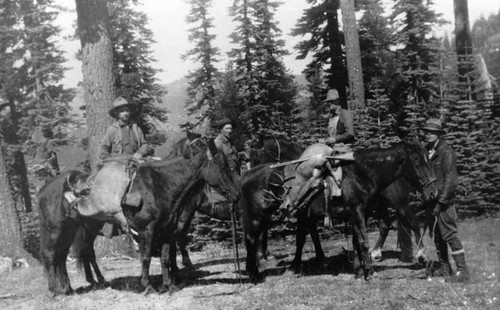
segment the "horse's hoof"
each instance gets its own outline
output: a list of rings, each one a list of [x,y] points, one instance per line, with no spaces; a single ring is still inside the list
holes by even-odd
[[[167,285],[162,285],[159,291],[158,290],[158,294],[162,294],[167,293],[170,295],[174,294],[174,293],[179,291],[181,289],[177,286],[175,285],[165,286]]]
[[[62,294],[67,295],[73,295],[75,293],[73,289],[70,287],[68,288],[63,290],[62,293]]]
[[[372,270],[368,270],[370,271],[366,271],[365,274],[364,279],[365,277],[365,281],[369,281],[373,279],[374,277],[374,271]]]
[[[284,273],[283,275],[286,276],[295,276],[296,274],[296,272],[292,269],[287,269]]]
[[[150,285],[148,285],[145,289],[143,295],[146,295],[144,296],[154,293],[156,293],[156,290]]]
[[[196,269],[194,265],[195,264],[191,264],[193,263],[189,261],[190,262],[183,262],[183,266],[187,269],[191,270],[195,270]]]
[[[362,279],[364,277],[364,273],[363,270],[359,269],[360,270],[356,270],[355,273],[354,278],[357,279]]]

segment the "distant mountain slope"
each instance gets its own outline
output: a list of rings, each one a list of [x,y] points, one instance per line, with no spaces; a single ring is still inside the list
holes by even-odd
[[[166,108],[169,112],[168,117],[168,126],[174,131],[180,131],[179,125],[194,120],[194,116],[187,116],[188,112],[185,106],[186,101],[188,98],[186,90],[188,85],[187,79],[183,78],[166,85],[168,93],[163,97],[163,103],[160,104],[161,106]]]

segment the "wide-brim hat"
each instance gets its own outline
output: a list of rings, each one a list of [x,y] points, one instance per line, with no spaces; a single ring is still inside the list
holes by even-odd
[[[217,122],[217,127],[218,129],[222,129],[225,125],[229,124],[233,124],[233,121],[230,119],[226,117]]]
[[[133,112],[136,108],[136,105],[132,103],[129,103],[126,99],[122,97],[117,97],[113,103],[113,107],[109,110],[109,115],[115,118],[116,118],[116,113],[118,109],[123,107],[126,106],[128,106]]]
[[[422,130],[430,132],[433,132],[439,134],[443,134],[447,132],[442,128],[442,123],[439,119],[433,118],[431,118],[427,120],[425,124],[422,128]]]
[[[340,99],[338,91],[335,89],[330,89],[329,91],[328,89],[327,95],[324,101],[322,102],[328,102]]]

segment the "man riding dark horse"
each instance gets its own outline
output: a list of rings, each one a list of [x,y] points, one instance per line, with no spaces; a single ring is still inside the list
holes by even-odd
[[[336,89],[330,89],[327,94],[326,98],[323,102],[328,110],[321,115],[325,118],[328,118],[328,132],[329,136],[325,139],[320,139],[320,143],[314,144],[305,150],[301,157],[304,161],[297,166],[295,183],[288,197],[287,202],[290,205],[300,207],[307,205],[308,198],[314,195],[320,187],[326,189],[325,195],[332,197],[339,197],[341,194],[342,169],[339,167],[340,161],[353,161],[352,150],[350,145],[355,139],[353,123],[353,116],[351,111],[342,109],[339,96]],[[325,218],[326,222],[331,222],[329,218]]]

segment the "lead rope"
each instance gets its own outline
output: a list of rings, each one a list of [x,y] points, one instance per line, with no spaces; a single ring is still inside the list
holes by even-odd
[[[466,303],[452,287],[445,281],[444,282],[445,284],[448,288],[456,297],[463,305],[465,308],[470,309],[467,305]],[[434,216],[434,222],[432,226],[432,230],[431,230],[433,238],[432,238],[434,242],[436,237],[435,233],[435,229],[437,224],[438,219],[437,216]],[[402,226],[406,234],[408,234],[413,244],[415,244],[415,242],[411,237],[411,233],[403,226],[405,225],[401,225],[401,221],[398,219],[399,224]],[[423,252],[422,254],[428,263],[430,261],[429,260]],[[431,261],[430,266],[431,269],[433,264]],[[420,244],[421,239],[418,243]],[[423,234],[421,238],[422,240],[423,236]],[[428,264],[426,267],[427,270],[427,266],[429,266]],[[417,248],[418,250],[418,246],[417,244]]]
[[[237,243],[237,224],[234,206],[233,202],[229,202],[230,211],[231,215],[232,227],[232,237],[234,252],[234,261],[235,269],[237,273],[237,277],[239,285],[240,288],[242,284],[241,273],[241,271],[239,261],[239,255]],[[207,168],[207,172],[205,180],[209,179],[208,178],[208,169]],[[209,160],[208,164],[210,167],[211,160]],[[230,201],[229,198],[228,201]],[[207,184],[209,187],[208,183]]]

